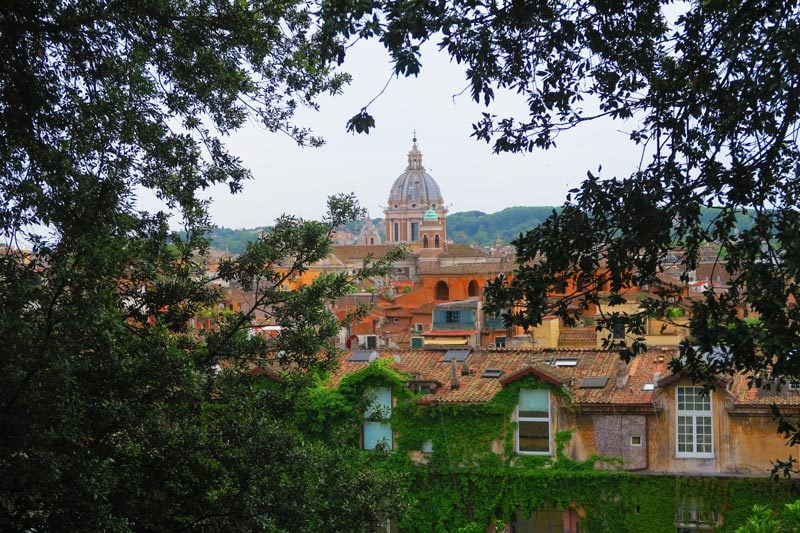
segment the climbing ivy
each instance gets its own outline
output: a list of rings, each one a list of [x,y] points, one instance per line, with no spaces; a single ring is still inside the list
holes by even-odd
[[[624,463],[618,458],[594,456],[584,461],[573,460],[566,454],[574,430],[567,428],[554,434],[555,456],[521,456],[514,453],[514,412],[521,389],[548,389],[564,409],[569,407],[571,399],[564,389],[547,384],[530,376],[504,386],[490,401],[466,404],[434,402],[435,396],[415,394],[407,386],[411,376],[392,368],[390,359],[380,359],[343,378],[336,389],[323,382],[309,391],[301,410],[309,431],[337,435],[350,443],[356,442],[370,388],[390,387],[395,401],[391,419],[397,448],[389,454],[372,453],[374,468],[403,475],[406,498],[403,515],[395,517],[399,531],[430,532],[483,532],[492,522],[499,528],[517,515],[523,518],[540,509],[572,509],[579,515],[582,532],[674,532],[678,505],[691,501],[700,513],[715,513],[721,519],[717,532],[733,532],[748,519],[755,503],[768,503],[777,510],[800,497],[800,484],[794,481],[754,478],[687,477],[643,474],[596,468],[597,462],[617,467]],[[421,453],[425,441],[433,443],[431,453]]]
[[[495,466],[517,460],[531,460],[538,463],[553,462],[551,457],[517,457],[513,452],[515,423],[512,416],[518,401],[519,389],[547,389],[567,403],[571,400],[564,389],[540,382],[531,376],[507,385],[489,401],[476,403],[447,403],[428,401],[434,398],[422,397],[423,401],[404,402],[395,409],[392,419],[392,426],[398,435],[397,440],[400,452],[420,451],[425,441],[432,441],[433,452],[426,457],[431,467],[446,466]],[[497,442],[503,442],[503,448],[497,449]]]

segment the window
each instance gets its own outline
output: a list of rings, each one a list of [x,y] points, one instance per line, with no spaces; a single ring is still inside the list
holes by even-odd
[[[442,281],[438,281],[435,288],[435,300],[449,300],[449,288],[446,282]]]
[[[631,446],[641,446],[642,444],[642,440],[641,436],[631,436]]]
[[[519,402],[517,408],[517,449],[518,453],[550,455],[550,407],[549,392],[545,390],[519,390]]]
[[[447,311],[446,312],[446,323],[459,323],[460,321],[460,311],[456,310],[449,310]]]
[[[422,323],[415,323],[414,330],[418,332],[422,332],[424,328],[424,324]]]
[[[698,499],[691,497],[686,497],[676,506],[676,529],[677,533],[696,533],[700,531],[714,531],[716,526],[719,525],[719,513],[714,509],[704,505],[698,505]]]
[[[435,248],[439,248],[440,246],[440,239],[438,234],[436,234],[434,238],[434,246]]]
[[[370,402],[364,414],[365,421],[363,427],[363,449],[368,450],[373,450],[380,446],[385,447],[391,451],[392,445],[392,431],[389,421],[392,411],[392,404],[391,389],[384,387],[369,389],[366,393]]]
[[[393,241],[397,242],[398,240],[399,242],[399,223],[394,223],[393,228]]]
[[[506,337],[496,337],[495,339],[495,343],[494,343],[497,348],[505,348],[506,346]]]
[[[423,238],[423,248],[428,248],[429,246],[429,240],[427,235],[424,235]]]
[[[614,322],[613,325],[613,339],[616,340],[625,339],[625,323],[621,322]]]
[[[677,457],[713,458],[713,439],[711,401],[711,391],[702,396],[703,387],[677,387]]]
[[[367,335],[365,341],[366,339],[366,348],[369,349],[373,349],[377,348],[377,336],[375,335]]]
[[[418,337],[411,337],[411,348],[423,348],[424,346],[424,337],[420,337],[416,336]]]
[[[532,512],[528,515],[519,509],[511,518],[510,524],[510,532],[515,533],[577,533],[581,531],[578,514],[575,509],[560,510],[545,503],[540,509]]]
[[[419,240],[419,224],[415,222],[411,222],[411,242],[415,242]]]
[[[468,285],[468,296],[471,297],[478,296],[479,292],[479,286],[476,280],[471,280]]]

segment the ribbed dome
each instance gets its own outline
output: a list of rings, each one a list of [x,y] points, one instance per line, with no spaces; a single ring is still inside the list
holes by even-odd
[[[415,142],[411,150],[408,154],[408,166],[405,172],[398,177],[392,186],[388,200],[391,207],[402,204],[406,207],[410,204],[417,204],[421,207],[439,206],[444,202],[438,185],[434,179],[427,173],[422,165],[422,155]]]

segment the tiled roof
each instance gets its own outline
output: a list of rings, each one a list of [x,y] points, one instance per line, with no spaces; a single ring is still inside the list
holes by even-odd
[[[739,406],[746,407],[754,407],[758,406],[768,408],[774,405],[786,407],[787,406],[800,407],[800,390],[791,390],[787,384],[784,384],[779,387],[772,386],[768,388],[752,388],[748,387],[747,376],[739,374],[733,377],[729,389],[735,400],[734,410]]]
[[[451,364],[443,362],[445,351],[434,351],[427,349],[395,350],[380,350],[381,357],[390,359],[392,367],[411,374],[416,381],[437,381],[443,384],[435,393],[423,397],[422,402],[464,403],[490,401],[507,384],[528,375],[538,376],[554,384],[562,383],[577,409],[654,409],[653,399],[662,389],[656,386],[645,389],[645,385],[667,384],[671,375],[667,365],[673,351],[652,350],[637,357],[627,366],[627,378],[618,385],[616,377],[620,361],[617,353],[598,350],[474,350],[467,358],[469,375],[462,375],[462,365],[457,363],[458,388],[451,389]],[[747,388],[746,375],[736,375],[725,393],[734,397],[734,407],[767,409],[773,404],[800,408],[800,391],[789,390],[785,384],[779,392]],[[340,366],[333,376],[332,385],[336,386],[344,376],[364,368],[366,363],[348,362],[346,352]],[[608,378],[603,388],[581,388],[582,380],[589,377]],[[553,359],[577,359],[575,366],[550,366],[545,363]],[[502,370],[500,378],[482,378],[483,371],[490,368]]]
[[[370,254],[376,259],[381,257],[394,248],[396,247],[392,245],[342,245],[338,246],[332,246],[331,253],[344,263],[351,263],[355,261],[362,261]]]
[[[487,257],[486,253],[478,249],[473,248],[467,245],[456,243],[448,243],[446,251],[439,256],[446,258],[465,257]]]
[[[559,343],[572,342],[595,342],[597,338],[597,330],[593,327],[576,327],[574,328],[563,328],[559,330]]]
[[[474,297],[464,300],[450,301],[435,304],[437,309],[449,309],[454,308],[458,309],[469,308],[475,308],[479,307],[480,299],[476,297]]]
[[[631,364],[631,376],[623,389],[617,390],[614,377],[617,369],[618,354],[593,350],[493,350],[472,352],[467,359],[470,374],[461,376],[461,364],[457,367],[458,389],[451,389],[451,364],[442,362],[445,352],[426,350],[389,350],[381,352],[381,356],[393,360],[392,367],[410,373],[417,381],[438,381],[445,384],[433,394],[424,398],[426,402],[436,401],[449,403],[490,401],[502,388],[503,383],[529,374],[546,374],[556,381],[564,384],[576,404],[647,404],[652,402],[653,392],[642,390],[644,383],[653,381],[651,372],[656,368],[666,375],[666,363],[653,364],[658,354],[644,354],[639,360],[647,363],[636,368]],[[333,377],[333,385],[337,385],[343,376],[364,368],[365,364],[348,362],[346,356]],[[580,389],[579,385],[582,378],[591,376],[608,376],[609,380],[603,389]],[[545,361],[554,358],[577,358],[577,365],[573,367],[546,366]],[[490,368],[502,370],[501,379],[480,377],[483,371]]]
[[[494,276],[500,273],[509,272],[513,270],[513,266],[509,263],[487,262],[472,262],[454,265],[433,267],[417,273],[421,276],[430,275],[455,275],[464,274]]]
[[[570,376],[566,373],[560,371],[558,367],[551,366],[541,362],[533,362],[508,376],[501,378],[500,381],[501,385],[505,385],[531,375],[536,377],[545,382],[558,386],[562,386],[568,383]]]

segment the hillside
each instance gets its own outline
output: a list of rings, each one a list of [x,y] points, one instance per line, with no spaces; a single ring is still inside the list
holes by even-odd
[[[551,206],[518,206],[504,209],[498,212],[489,214],[479,211],[455,212],[447,217],[447,237],[457,243],[485,245],[493,244],[498,236],[503,243],[509,243],[525,232],[539,225],[556,208]],[[244,250],[247,242],[256,238],[266,227],[246,229],[232,229],[221,227],[211,230],[212,248],[238,254]],[[737,213],[739,230],[749,229],[752,225],[752,220],[747,214]],[[709,225],[715,214],[715,209],[704,208],[702,216],[704,222]],[[356,234],[363,223],[353,222],[347,225],[352,233]],[[377,228],[383,229],[382,219],[372,219]]]

